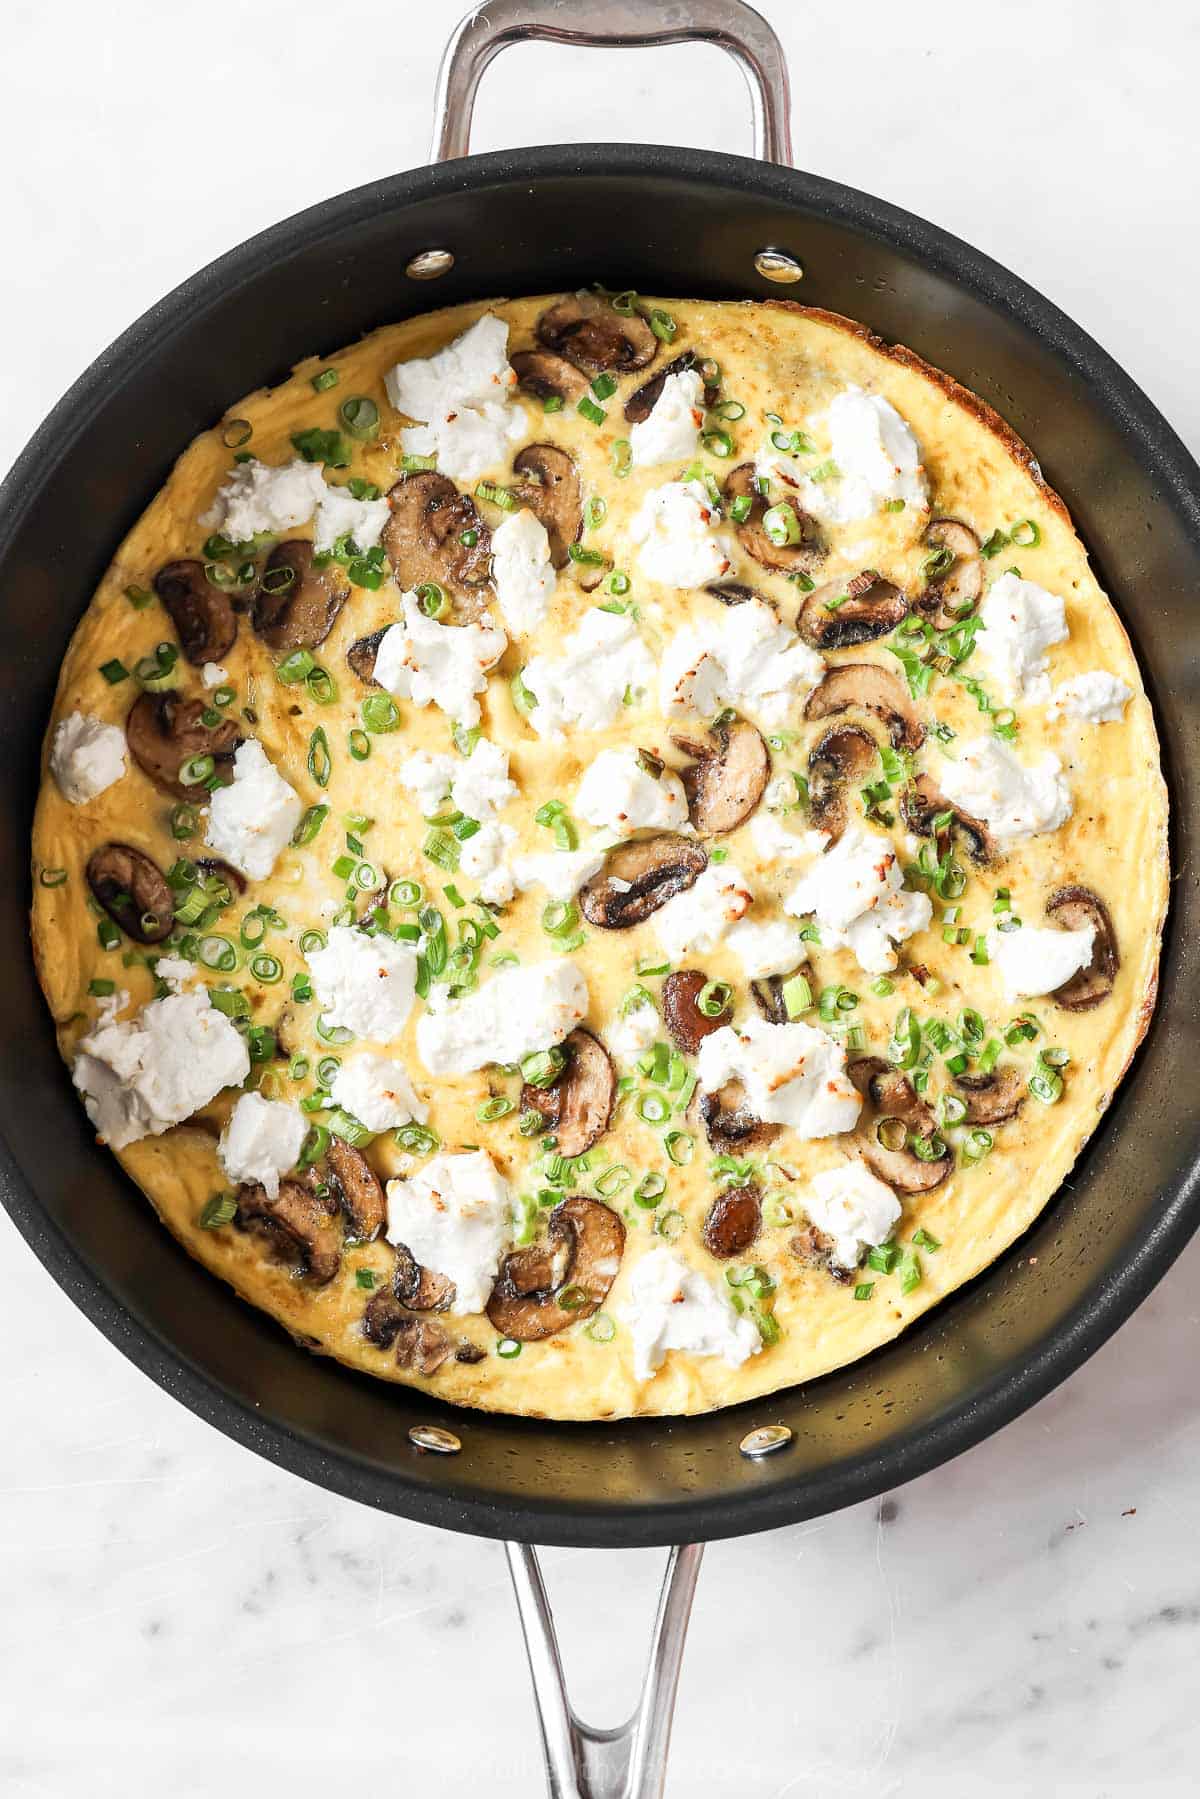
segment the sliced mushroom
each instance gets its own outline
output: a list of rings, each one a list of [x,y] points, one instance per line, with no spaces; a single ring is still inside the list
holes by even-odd
[[[1064,929],[1075,930],[1091,925],[1095,931],[1092,956],[1088,965],[1055,991],[1052,997],[1059,1006],[1072,1011],[1089,1010],[1111,995],[1120,963],[1116,936],[1111,917],[1106,905],[1094,891],[1084,886],[1072,884],[1058,888],[1046,904],[1046,914]]]
[[[323,567],[316,566],[314,545],[306,540],[289,540],[278,544],[268,558],[252,605],[251,622],[256,633],[276,656],[302,649],[314,650],[326,639],[350,593],[350,583],[342,567],[332,562]]]
[[[263,1237],[280,1258],[291,1262],[317,1285],[327,1284],[339,1270],[342,1240],[339,1199],[327,1188],[323,1193],[312,1175],[301,1178],[282,1179],[277,1198],[271,1199],[259,1184],[243,1186],[238,1191],[237,1223]]]
[[[378,686],[375,677],[375,662],[380,644],[390,626],[385,626],[358,639],[351,644],[346,654],[346,660],[354,674],[367,685]]]
[[[136,942],[148,944],[161,942],[170,932],[174,923],[174,899],[168,882],[152,859],[139,850],[123,843],[111,842],[96,848],[86,864],[86,879],[93,896],[125,934]]]
[[[571,1032],[562,1045],[568,1057],[564,1071],[551,1087],[543,1089],[526,1084],[521,1091],[521,1110],[536,1111],[555,1135],[558,1154],[569,1159],[581,1155],[594,1145],[609,1127],[616,1096],[616,1077],[611,1060],[600,1042],[587,1029],[579,1028]]]
[[[390,1288],[384,1288],[376,1292],[368,1302],[364,1310],[362,1325],[363,1334],[374,1346],[384,1349],[391,1347],[395,1340],[397,1331],[410,1315]]]
[[[472,498],[461,493],[450,479],[430,470],[407,476],[388,493],[391,515],[381,538],[399,586],[408,591],[430,582],[438,585],[450,596],[459,614],[469,622],[485,611],[490,595],[491,535]]]
[[[547,532],[553,568],[560,569],[569,561],[569,546],[580,538],[582,527],[582,496],[577,470],[571,457],[555,446],[547,444],[531,444],[514,457],[513,470],[521,479],[513,488],[515,496],[531,510]]]
[[[604,868],[580,889],[579,904],[584,916],[594,927],[623,930],[644,921],[675,895],[691,888],[707,864],[707,853],[699,844],[671,832],[619,845],[607,858]]]
[[[821,651],[847,648],[877,639],[895,628],[908,614],[908,602],[900,590],[873,570],[865,570],[846,582],[835,581],[816,587],[805,597],[797,618],[796,630],[805,643]]]
[[[520,389],[538,399],[558,398],[566,405],[573,405],[588,392],[588,379],[575,365],[556,353],[542,349],[515,352],[509,359]]]
[[[770,504],[757,490],[755,464],[747,462],[736,467],[727,477],[723,489],[725,509],[728,514],[734,501],[747,497],[751,503],[746,519],[735,521],[736,533],[742,546],[751,557],[767,569],[784,573],[811,573],[823,557],[824,551],[816,523],[791,497],[785,496],[776,504],[789,508],[796,519],[799,536],[795,543],[780,545],[773,544],[762,522]]]
[[[931,1191],[946,1179],[954,1167],[954,1152],[944,1143],[941,1154],[926,1160],[910,1146],[914,1138],[929,1142],[936,1137],[936,1119],[930,1106],[918,1095],[906,1075],[879,1057],[863,1057],[849,1063],[847,1071],[858,1091],[869,1101],[874,1115],[860,1120],[857,1134],[859,1151],[870,1169],[884,1182],[903,1193]],[[877,1135],[880,1124],[894,1121],[904,1126],[908,1138],[901,1147],[889,1148]]]
[[[453,1302],[456,1292],[455,1284],[444,1275],[418,1262],[406,1245],[396,1244],[397,1262],[392,1281],[392,1292],[411,1311],[426,1312],[443,1311]]]
[[[772,976],[750,982],[751,995],[759,1012],[768,1022],[780,1024],[791,1022],[783,994],[784,979],[780,976]]]
[[[433,1319],[408,1317],[401,1321],[395,1331],[396,1360],[399,1366],[411,1369],[425,1376],[432,1376],[454,1352],[454,1342],[443,1326]]]
[[[973,1126],[990,1126],[1004,1122],[1017,1115],[1023,1105],[1026,1091],[1025,1083],[1017,1069],[1008,1066],[985,1074],[967,1073],[956,1076],[953,1083],[967,1105],[963,1123]]]
[[[550,1244],[561,1253],[548,1258],[543,1248],[512,1252],[505,1259],[486,1309],[490,1322],[502,1333],[520,1342],[538,1341],[596,1313],[606,1297],[619,1268],[625,1241],[625,1226],[617,1214],[598,1200],[572,1194],[552,1210],[548,1224]],[[554,1283],[531,1286],[531,1281]]]
[[[203,562],[193,559],[171,561],[162,567],[154,577],[154,588],[174,624],[185,658],[194,665],[220,661],[232,648],[237,637],[238,621],[228,594],[208,581]]]
[[[857,725],[834,726],[824,733],[809,753],[809,787],[810,819],[814,829],[828,833],[835,843],[840,837],[847,821],[847,788],[864,783],[875,768],[879,752],[877,743],[868,731]]]
[[[707,584],[703,590],[727,606],[733,607],[754,601],[776,609],[774,600],[760,593],[755,589],[744,583],[736,581],[720,581]]]
[[[658,370],[656,374],[636,389],[626,402],[624,408],[624,417],[627,423],[641,423],[648,419],[661,394],[667,378],[699,366],[701,359],[689,348]],[[703,407],[708,408],[716,403],[719,389],[716,385],[706,383],[702,392]]]
[[[765,742],[754,725],[743,719],[712,727],[708,745],[678,737],[674,739],[677,746],[697,759],[680,773],[688,799],[690,821],[701,836],[713,836],[730,832],[745,822],[760,802],[770,776],[770,759]]]
[[[573,364],[592,373],[602,372],[623,373],[646,366],[656,357],[658,340],[648,323],[636,312],[626,315],[618,314],[607,301],[585,292],[567,295],[539,317],[536,334],[543,345],[568,359]]]
[[[199,802],[207,796],[202,785],[183,783],[179,773],[186,762],[203,755],[212,755],[218,770],[227,770],[240,740],[236,721],[227,717],[211,728],[201,721],[208,708],[202,699],[184,699],[174,692],[142,693],[131,709],[126,722],[126,739],[134,760],[161,790],[183,801]]]
[[[730,1014],[728,1005],[718,1016],[708,1017],[698,1006],[699,995],[708,984],[708,978],[702,970],[688,969],[673,972],[664,979],[662,990],[663,1017],[668,1034],[678,1050],[687,1054],[695,1054],[704,1039],[729,1022]]]
[[[369,1242],[378,1237],[386,1222],[386,1203],[382,1184],[371,1165],[358,1149],[338,1137],[332,1137],[326,1155],[327,1166],[349,1221],[350,1231],[347,1241]]]
[[[833,1239],[810,1224],[790,1238],[789,1247],[793,1256],[823,1269],[841,1284],[848,1284],[854,1277],[854,1270],[846,1267],[834,1258],[835,1245]]]
[[[756,1149],[764,1148],[778,1137],[782,1126],[761,1120],[750,1110],[744,1089],[740,1081],[733,1079],[714,1092],[700,1092],[697,1103],[699,1114],[711,1147],[723,1154],[742,1155]]]
[[[979,538],[973,530],[959,519],[935,518],[929,522],[922,541],[943,566],[931,576],[918,604],[919,611],[931,616],[939,629],[948,629],[972,608],[983,591],[983,572]]]
[[[729,1188],[718,1194],[709,1207],[702,1230],[704,1244],[715,1258],[726,1259],[745,1253],[758,1237],[761,1227],[761,1195],[757,1186],[747,1185],[741,1187]]]
[[[874,663],[846,663],[830,670],[810,695],[805,707],[805,717],[812,721],[839,715],[851,709],[867,710],[885,722],[893,747],[916,751],[924,740],[924,729],[905,687],[898,675]]]
[[[997,847],[985,824],[945,799],[929,775],[919,774],[901,796],[901,812],[907,827],[917,835],[928,837],[934,836],[934,821],[940,817],[950,817],[950,825],[937,834],[937,847],[941,855],[949,845],[951,832],[956,831],[965,839],[970,857],[980,867],[990,866],[996,860]]]

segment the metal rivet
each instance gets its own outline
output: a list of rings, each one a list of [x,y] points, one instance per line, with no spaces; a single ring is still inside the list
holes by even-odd
[[[420,1425],[409,1428],[408,1435],[410,1442],[418,1449],[439,1454],[450,1455],[458,1453],[462,1447],[461,1440],[453,1433],[443,1428],[430,1425]]]
[[[444,249],[432,249],[417,254],[406,265],[406,274],[416,280],[431,280],[446,274],[454,266],[455,258],[453,253]]]
[[[757,273],[769,281],[780,284],[791,284],[803,279],[804,268],[797,259],[781,250],[763,249],[755,255],[754,264]]]
[[[784,1447],[792,1441],[793,1433],[790,1428],[783,1425],[769,1425],[751,1430],[741,1441],[739,1445],[740,1452],[748,1458],[755,1459],[768,1455]]]

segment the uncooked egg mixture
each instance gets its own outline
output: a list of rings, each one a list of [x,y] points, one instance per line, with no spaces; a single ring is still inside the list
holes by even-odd
[[[190,1254],[314,1350],[457,1404],[565,1419],[702,1412],[811,1379],[885,1343],[1019,1238],[1061,1184],[1148,1027],[1167,895],[1166,797],[1152,712],[1129,643],[1060,501],[1004,421],[942,374],[843,317],[780,303],[695,303],[589,291],[459,308],[391,326],[240,401],[188,448],[121,548],[73,636],[49,724],[33,841],[33,949],[63,1055],[90,1123]]]

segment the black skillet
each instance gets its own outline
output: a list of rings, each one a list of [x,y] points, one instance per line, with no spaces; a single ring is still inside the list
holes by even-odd
[[[1090,337],[1016,277],[937,228],[871,197],[790,168],[787,75],[775,34],[741,0],[498,0],[461,25],[443,63],[434,164],[329,200],[265,232],[184,283],[116,341],[58,404],[0,489],[0,581],[6,696],[0,713],[1,841],[9,870],[25,867],[41,736],[66,641],[120,539],[162,483],[177,452],[240,394],[283,377],[302,355],[334,350],[382,323],[462,300],[573,288],[588,278],[662,294],[739,297],[785,292],[864,320],[885,338],[904,342],[988,400],[1038,452],[1049,481],[1067,498],[1101,580],[1127,622],[1157,710],[1172,794],[1174,888],[1157,1013],[1142,1051],[1073,1177],[1028,1236],[981,1278],[867,1361],[798,1390],[709,1417],[582,1427],[462,1413],[311,1357],[184,1254],[91,1135],[61,1063],[29,959],[24,880],[11,878],[0,901],[7,1025],[0,1039],[0,1197],[26,1240],[71,1298],[144,1371],[217,1428],[296,1473],[362,1502],[444,1528],[508,1539],[538,1689],[552,1793],[658,1794],[686,1614],[700,1549],[674,1552],[642,1707],[622,1732],[588,1732],[565,1707],[548,1613],[531,1545],[695,1544],[809,1518],[893,1488],[978,1442],[1051,1390],[1103,1342],[1145,1297],[1196,1228],[1200,1105],[1197,999],[1200,905],[1189,849],[1200,812],[1200,471],[1158,411]],[[758,159],[663,147],[587,145],[465,157],[477,77],[504,44],[534,37],[584,44],[719,43],[740,61],[754,100]],[[791,1433],[780,1451],[754,1460],[738,1450],[748,1432],[770,1424]],[[458,1453],[417,1453],[409,1431],[451,1429]]]

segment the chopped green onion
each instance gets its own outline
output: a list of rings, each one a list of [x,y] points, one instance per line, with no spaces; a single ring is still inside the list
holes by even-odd
[[[129,671],[119,659],[114,658],[100,666],[99,671],[107,683],[111,685],[118,684],[129,678]]]
[[[520,1355],[522,1346],[518,1340],[506,1337],[498,1339],[496,1346],[496,1354],[504,1359],[514,1359]]]
[[[590,396],[586,395],[577,402],[577,412],[591,423],[598,426],[604,423],[606,418],[606,413]]]
[[[327,368],[320,371],[311,378],[311,385],[316,392],[323,392],[337,385],[340,377],[337,368]]]
[[[202,1209],[198,1218],[199,1227],[206,1230],[218,1229],[232,1221],[237,1211],[237,1195],[232,1192],[223,1192],[212,1195]]]
[[[339,408],[338,415],[342,424],[351,435],[360,440],[373,439],[379,431],[380,416],[377,404],[367,396],[352,396],[344,400]]]
[[[799,543],[802,533],[799,519],[790,503],[785,502],[766,509],[761,522],[770,542],[776,547],[785,547]]]
[[[291,844],[298,847],[308,844],[314,840],[328,816],[330,808],[327,804],[317,804],[306,809],[299,822],[291,838]]]
[[[395,730],[399,723],[399,712],[394,702],[389,695],[380,693],[370,695],[362,702],[361,713],[363,724],[369,732],[376,734],[388,733]]]
[[[697,1008],[706,1019],[717,1019],[728,1009],[732,999],[732,989],[728,983],[717,981],[707,981],[699,992],[696,1002]]]
[[[328,785],[332,769],[332,760],[327,735],[323,727],[318,727],[310,736],[307,764],[309,775],[319,786],[324,787]]]

